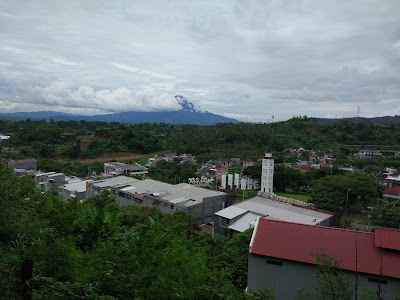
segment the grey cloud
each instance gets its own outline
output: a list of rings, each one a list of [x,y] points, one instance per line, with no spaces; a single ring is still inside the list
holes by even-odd
[[[333,0],[323,1],[260,0],[248,1],[151,1],[132,4],[128,2],[68,1],[17,1],[6,0],[0,10],[0,90],[9,102],[8,108],[3,105],[1,109],[16,110],[25,107],[30,109],[36,105],[45,105],[67,110],[83,110],[93,108],[92,113],[102,110],[113,111],[131,109],[165,107],[173,108],[174,94],[183,94],[207,110],[244,119],[267,120],[272,115],[284,119],[301,114],[350,116],[359,105],[366,114],[393,114],[399,110],[397,104],[384,101],[399,98],[400,52],[398,12],[398,1],[367,0],[339,2]],[[73,82],[72,86],[56,84],[52,82]],[[17,98],[21,106],[11,105]]]

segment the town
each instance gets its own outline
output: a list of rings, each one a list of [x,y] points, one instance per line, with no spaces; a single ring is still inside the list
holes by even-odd
[[[196,226],[199,233],[231,239],[247,234],[250,238],[240,251],[246,253],[246,276],[243,280],[243,293],[254,295],[266,289],[278,299],[293,299],[304,291],[312,292],[317,290],[321,284],[315,275],[329,259],[334,259],[335,265],[343,271],[342,284],[349,284],[348,290],[344,289],[343,293],[378,293],[384,299],[393,299],[399,294],[400,246],[400,177],[398,169],[388,165],[372,178],[356,165],[335,165],[338,161],[332,153],[301,148],[286,148],[278,153],[286,162],[276,164],[273,152],[266,151],[262,158],[254,159],[244,157],[222,158],[200,162],[194,154],[164,153],[137,159],[131,157],[130,162],[104,161],[101,170],[93,170],[89,167],[86,176],[80,177],[51,168],[38,170],[37,159],[2,159],[17,178],[30,178],[36,189],[42,196],[55,195],[70,203],[92,203],[99,207],[107,208],[100,201],[115,202],[121,207],[135,207],[155,210],[162,214],[187,214]],[[367,146],[351,154],[355,159],[376,161],[383,156],[376,146]],[[13,134],[1,134],[3,149],[12,149]],[[172,166],[180,169],[180,173],[173,172],[168,176],[163,173]],[[319,199],[321,193],[328,193],[333,188],[329,200]],[[289,280],[294,282],[289,286],[283,286],[281,282]],[[399,158],[399,152],[393,152],[393,159]],[[351,286],[355,283],[355,292]]]

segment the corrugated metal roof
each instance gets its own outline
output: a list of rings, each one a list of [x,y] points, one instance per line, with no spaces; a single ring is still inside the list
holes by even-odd
[[[400,231],[394,230],[388,230],[376,228],[374,229],[375,237],[375,245],[378,247],[387,249],[396,250],[400,251]]]
[[[187,199],[182,201],[181,200],[181,204],[186,201],[183,206],[191,206],[196,205],[203,202],[204,198],[215,196],[225,195],[225,193],[213,191],[198,187],[185,183],[174,185],[150,179],[138,180],[135,179],[135,181],[128,184],[132,187],[136,187],[135,192],[146,193],[150,194],[159,193],[161,198],[172,203],[177,199],[183,198]],[[118,177],[124,177],[123,175]]]
[[[217,215],[227,219],[232,219],[243,214],[247,212],[248,210],[243,209],[235,206],[232,206],[228,207],[215,213],[215,215]]]
[[[254,228],[254,227],[256,223],[257,219],[260,215],[249,212],[248,212],[233,224],[229,226],[229,228],[238,232],[243,232],[249,229],[250,228]]]
[[[261,217],[254,234],[254,238],[250,253],[305,263],[316,264],[316,259],[314,255],[322,252],[341,261],[341,267],[345,270],[356,271],[364,273],[379,275],[396,278],[400,278],[400,253],[393,251],[382,251],[375,245],[375,234],[365,232],[335,228],[320,226],[315,226],[271,220],[265,217]]]
[[[93,186],[102,187],[113,187],[121,184],[125,184],[137,182],[138,180],[131,177],[123,176],[116,176],[118,177],[114,177],[97,181],[93,183]]]
[[[319,211],[297,206],[268,199],[259,197],[255,197],[248,200],[235,204],[234,206],[260,215],[267,216],[267,215],[272,219],[274,219],[291,222],[315,225],[331,217],[331,214]]]

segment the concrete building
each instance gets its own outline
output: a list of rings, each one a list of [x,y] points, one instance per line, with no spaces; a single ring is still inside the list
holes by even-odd
[[[141,166],[133,165],[117,162],[106,162],[108,163],[104,163],[104,174],[107,175],[116,176],[121,175],[134,176],[138,175],[146,177],[148,173],[148,168]]]
[[[45,185],[46,180],[47,182],[47,176],[50,175],[57,174],[57,172],[46,172],[38,171],[36,174],[35,172],[34,179],[36,187],[43,191],[45,191],[46,190]]]
[[[388,188],[394,187],[396,186],[400,186],[400,175],[398,176],[387,176],[384,180],[384,186]]]
[[[59,186],[59,189],[58,194],[62,196],[63,198],[68,200],[69,199],[76,198],[80,200],[82,200],[86,199],[86,187],[87,183],[92,182],[92,180],[76,180],[76,181],[65,184],[61,186]]]
[[[225,193],[206,189],[198,187],[185,183],[173,185],[149,179],[138,181],[116,186],[111,189],[116,198],[121,205],[132,205],[150,207],[156,207],[164,213],[174,213],[178,211],[184,211],[193,217],[197,224],[206,224],[212,222],[214,213],[225,207],[226,197]]]
[[[272,194],[273,192],[273,185],[274,165],[274,160],[271,153],[266,153],[262,162],[262,166],[261,185],[261,193],[267,196]]]
[[[86,198],[92,197],[97,195],[98,194],[104,189],[112,190],[110,189],[112,188],[118,187],[120,186],[125,187],[131,183],[133,183],[139,181],[139,180],[131,177],[123,176],[118,176],[109,178],[106,179],[98,180],[86,183]]]
[[[255,164],[255,162],[253,160],[249,159],[243,159],[242,161],[242,165],[245,169],[247,167],[254,166]]]
[[[266,217],[262,217],[257,220],[250,245],[248,264],[248,284],[247,291],[252,292],[266,288],[272,289],[276,299],[295,299],[298,292],[302,289],[316,290],[318,286],[317,275],[318,270],[315,254],[322,253],[341,261],[341,267],[352,287],[356,287],[356,279],[358,286],[358,298],[361,298],[362,290],[368,288],[377,291],[379,283],[381,285],[382,299],[393,299],[400,294],[400,231],[380,229],[375,229],[374,233],[319,226],[314,226],[271,220]]]
[[[38,162],[34,159],[25,159],[21,160],[9,160],[7,165],[15,170],[18,169],[23,170],[36,171],[37,163]]]
[[[6,135],[0,134],[0,145],[8,145],[10,142],[11,135],[10,137],[10,135]]]
[[[378,148],[371,146],[366,146],[365,149],[360,150],[356,155],[358,158],[365,159],[377,159],[381,157],[382,155],[383,154],[376,149]]]
[[[254,228],[257,218],[261,216],[267,216],[267,218],[274,220],[279,220],[291,222],[295,222],[304,224],[330,226],[333,224],[333,213],[331,213],[287,203],[261,197],[255,197],[248,200],[240,202],[219,211],[214,214],[214,232],[219,234],[236,233],[243,232],[250,228]]]

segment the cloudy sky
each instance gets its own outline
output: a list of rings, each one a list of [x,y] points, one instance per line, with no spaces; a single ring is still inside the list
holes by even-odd
[[[400,115],[400,0],[322,1],[265,0],[165,1],[97,1],[50,0],[46,1],[0,0],[0,112],[49,110],[89,114],[123,111],[158,111],[180,109],[173,95],[183,95],[207,111],[247,121],[283,120],[300,115],[327,117],[339,117],[356,116],[360,106],[360,116]]]

